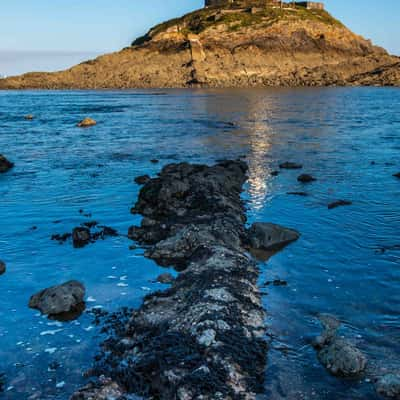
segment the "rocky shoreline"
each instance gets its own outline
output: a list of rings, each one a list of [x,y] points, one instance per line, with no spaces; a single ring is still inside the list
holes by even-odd
[[[133,312],[123,329],[118,329],[105,341],[92,373],[101,378],[76,393],[71,399],[101,398],[106,395],[122,399],[125,393],[132,393],[152,399],[248,399],[255,399],[257,394],[263,392],[264,372],[266,364],[267,346],[265,339],[265,315],[257,282],[259,274],[257,264],[248,251],[250,245],[266,250],[281,247],[298,238],[297,232],[269,224],[260,224],[247,230],[244,204],[241,198],[242,187],[246,180],[247,166],[243,161],[224,161],[210,167],[205,165],[173,164],[164,167],[158,177],[146,182],[132,211],[143,216],[141,226],[130,228],[129,237],[147,248],[146,255],[161,265],[172,266],[181,273],[167,290],[148,295],[139,309]]]

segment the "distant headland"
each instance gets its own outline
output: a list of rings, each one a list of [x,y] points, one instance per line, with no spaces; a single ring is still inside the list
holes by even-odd
[[[0,89],[69,89],[203,87],[257,87],[342,86],[370,85],[379,86],[400,86],[400,58],[389,54],[383,49],[351,31],[326,11],[322,2],[283,2],[276,0],[205,0],[205,8],[155,26],[145,35],[135,40],[130,47],[80,64],[67,70],[53,73],[34,72],[15,77],[0,79]]]

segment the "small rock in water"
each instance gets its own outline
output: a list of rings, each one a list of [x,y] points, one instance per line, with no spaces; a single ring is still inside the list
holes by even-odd
[[[11,162],[4,156],[0,154],[0,173],[4,173],[8,171],[15,166],[14,165],[12,162]]]
[[[158,281],[157,282],[164,284],[170,284],[174,281],[174,277],[169,273],[166,273],[159,275],[156,280]]]
[[[300,196],[304,197],[308,196],[308,193],[304,192],[288,192],[287,194],[289,195]]]
[[[333,202],[328,205],[328,209],[333,209],[342,206],[347,206],[352,205],[352,203],[351,201],[343,200],[339,200],[334,202]]]
[[[393,175],[393,176],[400,179],[400,172]]]
[[[390,398],[396,399],[400,399],[400,374],[388,374],[379,378],[376,384],[376,389],[377,393],[383,396]]]
[[[140,185],[143,185],[147,183],[147,182],[151,180],[150,176],[148,175],[144,175],[136,177],[134,181],[136,181],[134,182]]]
[[[279,175],[279,171],[275,170],[276,171],[272,171],[270,175],[273,176],[278,176]]]
[[[0,275],[4,274],[6,271],[6,266],[4,262],[0,260]]]
[[[315,339],[314,346],[318,351],[318,358],[330,373],[337,376],[349,377],[361,374],[365,369],[367,364],[367,360],[363,353],[347,340],[342,338],[338,335],[337,331],[340,326],[340,322],[334,317],[327,315],[320,316],[320,321],[324,328],[324,330],[320,336]]]
[[[47,315],[51,317],[66,313],[68,313],[79,312],[83,311],[84,305],[85,288],[84,288],[83,284],[77,281],[70,281],[60,285],[51,287],[43,290],[31,297],[29,303],[29,307],[40,310],[42,314]]]
[[[155,164],[159,163],[159,160],[157,159],[153,159],[152,158],[151,163]]]
[[[85,118],[76,125],[79,127],[90,127],[96,125],[97,123],[94,119],[87,117]]]
[[[29,115],[25,115],[24,118],[26,120],[33,120],[34,118],[35,117],[31,114],[27,114]]]
[[[72,235],[73,243],[74,248],[81,248],[85,246],[90,243],[91,237],[90,231],[88,228],[84,227],[76,227],[78,228],[74,228]]]
[[[248,237],[250,244],[251,248],[255,249],[270,250],[278,250],[284,247],[290,243],[299,239],[300,235],[297,231],[274,224],[270,223],[254,223],[248,231]]]
[[[308,174],[302,174],[296,179],[300,182],[305,183],[309,183],[317,180],[316,179],[316,178]]]
[[[300,164],[292,162],[285,162],[281,164],[278,166],[282,169],[301,169],[303,166]]]

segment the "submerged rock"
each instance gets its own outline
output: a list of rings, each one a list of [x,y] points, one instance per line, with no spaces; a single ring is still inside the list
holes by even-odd
[[[321,315],[320,321],[324,328],[324,330],[320,336],[315,339],[314,346],[318,351],[318,358],[322,364],[326,367],[328,371],[334,375],[346,377],[356,376],[362,373],[365,369],[367,364],[367,360],[363,353],[355,346],[347,340],[339,336],[337,332],[340,326],[340,322],[334,317],[327,315]]]
[[[347,206],[352,205],[352,203],[351,201],[343,200],[339,200],[334,202],[333,202],[328,205],[328,209],[333,209],[342,206]]]
[[[144,175],[136,177],[134,181],[136,181],[134,182],[140,185],[144,185],[145,184],[151,179],[149,175]]]
[[[6,264],[2,261],[0,259],[0,275],[4,274],[6,271]]]
[[[301,174],[297,179],[299,182],[304,183],[309,183],[315,181],[316,181],[316,177],[315,179],[312,175],[306,174]]]
[[[400,374],[388,374],[379,378],[376,383],[376,389],[377,393],[383,396],[397,400],[400,399]]]
[[[72,234],[73,246],[76,248],[81,248],[85,246],[90,243],[91,239],[91,234],[89,228],[85,227],[78,227],[73,230]]]
[[[56,317],[66,313],[81,312],[84,307],[85,288],[83,284],[77,281],[70,281],[60,285],[54,286],[39,292],[31,297],[29,303],[29,307],[40,310],[42,314],[52,317]]]
[[[295,241],[299,239],[301,235],[297,231],[274,224],[270,223],[254,223],[248,231],[248,237],[251,248],[255,249],[270,250],[278,250]]]
[[[12,168],[14,167],[14,163],[10,162],[6,157],[0,154],[0,173],[4,173],[8,171]]]
[[[393,176],[400,179],[400,172],[393,175]]]
[[[79,127],[83,127],[81,128],[90,127],[96,125],[97,123],[94,119],[87,117],[85,118],[76,125]]]
[[[304,192],[288,192],[287,194],[289,195],[300,196],[304,197],[308,196],[308,193]]]
[[[281,164],[278,166],[282,169],[302,169],[303,167],[302,165],[294,162],[285,162]]]

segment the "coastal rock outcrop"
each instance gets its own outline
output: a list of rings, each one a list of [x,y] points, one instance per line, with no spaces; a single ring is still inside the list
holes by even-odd
[[[4,156],[0,154],[0,173],[4,173],[8,171],[15,166],[14,165],[12,162],[11,162]]]
[[[75,281],[68,281],[66,283],[48,288],[41,291],[31,297],[29,303],[30,308],[38,309],[41,313],[49,316],[50,317],[62,317],[62,314],[78,312],[84,308],[84,303],[85,289],[82,283]]]
[[[25,89],[29,88],[58,89],[75,88],[79,89],[124,88],[212,87],[327,86],[356,85],[400,85],[400,60],[350,30],[324,10],[309,10],[304,7],[293,7],[289,4],[284,7],[273,5],[258,8],[250,7],[240,8],[226,5],[201,9],[155,26],[147,34],[133,42],[131,46],[115,53],[105,55],[78,65],[64,71],[52,73],[30,73],[0,80],[0,89]]]
[[[246,178],[247,165],[240,161],[224,161],[212,166],[183,163],[166,165],[157,178],[152,179],[143,186],[132,212],[144,216],[141,226],[130,228],[129,236],[147,247],[146,254],[162,265],[171,265],[180,272],[169,288],[146,296],[143,305],[131,314],[128,322],[106,341],[93,371],[98,376],[105,375],[129,393],[162,400],[181,399],[225,400],[230,399],[255,399],[257,393],[262,392],[267,349],[264,320],[265,316],[257,283],[259,272],[256,262],[247,252],[245,246],[247,240],[245,208],[240,195]]]

